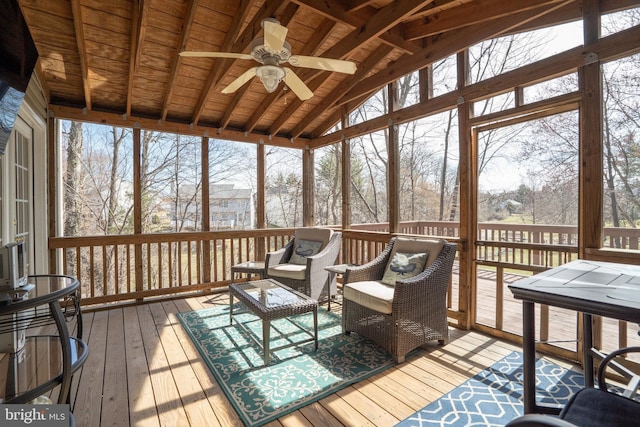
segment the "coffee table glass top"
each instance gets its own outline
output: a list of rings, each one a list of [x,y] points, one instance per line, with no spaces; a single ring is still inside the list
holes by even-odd
[[[246,293],[266,307],[271,308],[279,307],[288,305],[297,304],[308,300],[309,299],[292,291],[270,280],[266,279],[265,280],[261,280],[237,284],[233,285]]]

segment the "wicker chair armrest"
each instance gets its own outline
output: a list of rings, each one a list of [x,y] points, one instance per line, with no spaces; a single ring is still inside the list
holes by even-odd
[[[341,233],[336,231],[332,236],[327,244],[319,253],[306,258],[307,266],[305,273],[306,277],[310,279],[313,278],[327,277],[329,273],[325,269],[326,266],[334,265],[339,255],[341,247]]]
[[[343,284],[369,280],[378,280],[382,279],[389,257],[396,239],[392,238],[383,251],[375,258],[367,263],[360,266],[352,266],[347,268],[343,277]]]
[[[281,264],[288,262],[291,256],[293,249],[294,238],[292,237],[286,245],[279,249],[275,251],[267,253],[265,259],[265,272],[271,266]]]

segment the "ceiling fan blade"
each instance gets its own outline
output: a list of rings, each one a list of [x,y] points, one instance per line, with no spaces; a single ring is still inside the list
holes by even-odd
[[[313,95],[313,93],[297,75],[290,68],[286,67],[282,67],[285,71],[285,76],[283,80],[286,84],[296,95],[299,99],[304,100],[310,99]]]
[[[262,23],[264,31],[264,40],[265,46],[275,52],[279,52],[282,50],[284,43],[288,30],[287,28],[281,25],[275,20],[266,19]]]
[[[258,67],[252,67],[240,76],[230,84],[221,91],[221,93],[232,93],[239,89],[242,86],[248,82],[256,75],[256,71]]]
[[[243,59],[255,59],[251,55],[247,54],[240,53],[218,52],[208,52],[188,51],[184,51],[179,53],[180,56],[187,57],[205,57],[220,58]]]
[[[355,63],[351,61],[342,60],[318,57],[297,55],[292,55],[288,61],[293,66],[316,69],[320,70],[331,71],[349,74],[354,74],[357,68]]]

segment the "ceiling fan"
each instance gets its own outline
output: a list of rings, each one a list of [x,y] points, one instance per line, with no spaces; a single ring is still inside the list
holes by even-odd
[[[297,75],[290,68],[280,65],[287,62],[293,66],[321,70],[351,74],[355,73],[356,69],[355,63],[351,61],[309,56],[291,55],[291,46],[285,39],[288,29],[280,24],[276,19],[268,18],[261,23],[264,30],[264,37],[258,37],[252,41],[250,54],[225,52],[207,52],[187,51],[179,52],[182,57],[205,57],[243,59],[254,59],[262,65],[251,68],[244,73],[222,90],[222,93],[232,93],[251,80],[254,76],[258,76],[269,93],[274,92],[282,80],[302,100],[306,100],[312,97],[313,93]]]

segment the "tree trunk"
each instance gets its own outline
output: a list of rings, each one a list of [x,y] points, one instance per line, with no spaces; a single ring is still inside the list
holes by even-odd
[[[82,180],[82,162],[83,140],[83,124],[80,122],[71,122],[69,133],[69,140],[67,150],[67,167],[65,179],[64,206],[64,236],[73,237],[79,234],[82,218],[80,199],[80,188]],[[81,260],[69,256],[67,268],[72,272],[76,270],[77,263]]]

